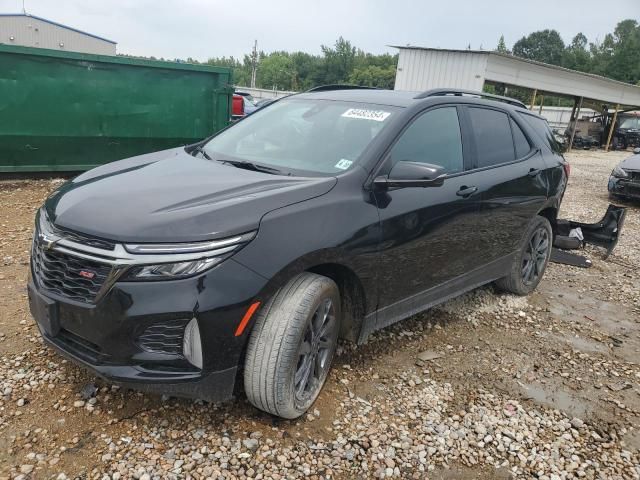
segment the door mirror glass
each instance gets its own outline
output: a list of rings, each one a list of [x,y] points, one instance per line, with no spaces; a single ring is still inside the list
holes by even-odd
[[[445,170],[442,166],[424,163],[408,161],[400,161],[395,164],[390,172],[388,177],[379,177],[374,180],[374,184],[379,187],[388,188],[427,187],[432,187],[441,186],[444,182]]]

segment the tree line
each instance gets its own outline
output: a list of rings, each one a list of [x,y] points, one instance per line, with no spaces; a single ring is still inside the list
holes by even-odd
[[[588,73],[595,74],[636,85],[640,85],[640,25],[636,20],[628,19],[618,23],[613,33],[608,33],[602,41],[589,42],[584,33],[577,33],[569,44],[565,45],[559,33],[555,30],[547,29],[535,32],[523,37],[514,44],[510,51],[507,47],[502,35],[494,51]],[[502,85],[485,85],[484,90],[490,93],[506,94],[528,104],[532,97],[530,89],[509,86],[507,93]],[[545,96],[543,101],[545,105],[564,106],[571,106],[574,102],[568,98],[553,96]]]
[[[398,55],[385,54],[375,55],[357,48],[341,36],[332,46],[321,45],[321,54],[315,55],[300,51],[257,52],[255,59],[251,54],[245,54],[242,59],[226,56],[209,58],[204,64],[232,67],[235,85],[250,86],[254,60],[256,64],[256,88],[301,91],[320,85],[344,83],[392,89],[394,85]],[[578,33],[567,46],[557,31],[548,29],[534,32],[521,38],[509,50],[502,35],[494,51],[560,66],[584,72],[596,74],[640,86],[640,25],[636,20],[628,19],[618,23],[613,32],[606,35],[603,40],[590,42],[583,33]],[[508,94],[524,99],[528,96],[520,89],[510,89]],[[188,63],[201,63],[191,58],[187,58]],[[487,86],[489,90],[495,91],[495,86]]]
[[[321,56],[299,51],[294,52],[276,51],[268,54],[262,51],[257,54],[256,88],[262,88],[295,91],[302,91],[318,85],[345,83],[393,89],[398,55],[385,54],[375,55],[357,48],[340,36],[333,46],[321,45]],[[232,57],[215,57],[208,60],[205,64],[232,67],[235,85],[249,86],[252,72],[253,56],[247,53],[242,60]]]
[[[640,85],[640,25],[636,20],[629,19],[619,22],[613,32],[606,35],[602,41],[589,42],[586,36],[582,33],[578,33],[567,46],[557,31],[548,29],[534,32],[522,38],[515,43],[511,51],[507,49],[503,36],[499,39],[496,51],[504,53],[510,53],[516,56],[584,72],[596,74],[635,85]]]

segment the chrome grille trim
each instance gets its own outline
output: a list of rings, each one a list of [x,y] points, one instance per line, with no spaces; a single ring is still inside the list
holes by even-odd
[[[43,248],[40,244],[34,243],[32,254],[32,267],[34,278],[40,287],[49,292],[61,297],[84,303],[92,303],[101,297],[107,287],[114,277],[114,269],[109,265],[91,260],[90,261],[67,255],[59,250]],[[79,273],[84,271],[93,274],[93,278],[86,278]]]
[[[156,255],[144,254],[132,254],[126,251],[123,245],[117,243],[113,252],[108,252],[64,239],[60,239],[54,248],[69,254],[90,260],[96,260],[116,266],[125,266],[149,264],[174,263],[218,256],[229,252],[237,248],[238,244],[204,252],[200,252],[185,254],[160,254]],[[106,253],[112,254],[107,257]]]
[[[255,231],[220,240],[194,243],[185,243],[185,248],[193,248],[194,245],[210,247],[212,249],[185,253],[130,253],[124,244],[101,240],[109,248],[100,248],[91,245],[91,236],[66,235],[65,231],[52,225],[43,209],[39,209],[36,218],[36,229],[33,240],[32,251],[32,268],[36,281],[42,288],[62,297],[86,303],[97,303],[111,288],[116,281],[133,266],[151,265],[192,261],[219,256],[230,253],[251,240],[255,235]],[[69,289],[66,295],[63,288],[47,288],[47,280],[52,287],[52,280],[43,277],[43,262],[47,254],[52,255],[62,255],[68,258],[68,263],[72,264],[77,260],[83,260],[89,263],[87,270],[94,268],[100,270],[101,287],[87,290],[85,299],[80,294],[76,295],[71,287],[73,282],[69,283]],[[65,277],[65,271],[58,270],[58,285],[64,285],[64,280],[71,281]],[[169,244],[158,244],[160,251],[169,251]],[[81,285],[85,283],[83,278],[78,275],[74,280]],[[135,244],[128,247],[141,247],[146,244]]]

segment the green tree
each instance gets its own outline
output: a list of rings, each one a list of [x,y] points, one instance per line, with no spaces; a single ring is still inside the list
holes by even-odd
[[[564,43],[556,30],[545,30],[534,32],[523,38],[514,44],[513,53],[516,56],[555,65],[561,65],[565,48]]]
[[[321,83],[320,80],[323,74],[323,62],[321,57],[303,52],[295,52],[290,55],[292,66],[292,82],[291,89],[295,91],[303,91],[308,89]]]
[[[509,53],[508,49],[507,49],[504,37],[504,35],[501,35],[500,37],[496,48],[495,51],[501,53]]]
[[[249,85],[251,74],[250,64],[241,62],[232,56],[228,57],[216,57],[210,58],[204,63],[208,65],[228,67],[232,68],[233,82],[238,85]]]
[[[578,33],[573,39],[570,45],[566,47],[562,64],[564,67],[585,72],[589,72],[592,67],[591,55],[587,49],[588,40],[584,34]]]
[[[368,65],[370,66],[355,68],[348,79],[351,84],[389,89],[393,89],[395,81],[396,70],[395,67],[388,67],[386,68],[374,65]]]
[[[640,79],[640,26],[636,20],[628,19],[619,22],[612,34],[607,34],[601,44],[591,44],[591,53],[593,57],[593,72],[635,85]]]
[[[293,62],[288,52],[282,51],[278,52],[273,52],[260,59],[257,74],[256,84],[264,88],[283,90],[292,90],[294,81],[296,74],[293,68]]]
[[[345,83],[349,77],[354,67],[356,52],[356,48],[348,41],[341,37],[339,37],[333,48],[322,45],[321,48],[324,57],[324,61],[323,65],[324,69],[324,83],[331,84]]]

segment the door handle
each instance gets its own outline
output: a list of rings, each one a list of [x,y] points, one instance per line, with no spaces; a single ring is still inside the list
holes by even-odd
[[[533,177],[534,177],[540,174],[542,170],[541,169],[531,168],[528,173],[528,176]]]
[[[456,195],[461,197],[466,198],[473,194],[473,193],[477,192],[478,188],[475,186],[468,187],[466,186],[462,186],[456,193]]]

